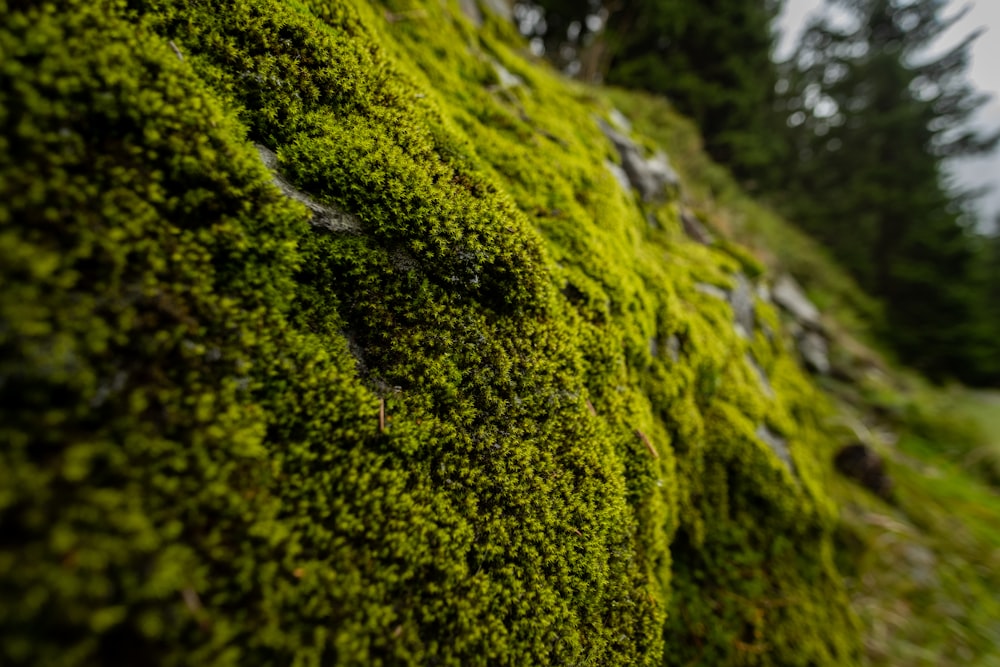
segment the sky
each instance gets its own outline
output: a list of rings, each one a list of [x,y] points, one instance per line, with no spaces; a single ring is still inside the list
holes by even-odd
[[[974,43],[968,79],[980,90],[992,94],[993,99],[979,111],[975,119],[976,125],[989,129],[1000,128],[1000,0],[953,0],[945,15],[951,15],[967,5],[972,6],[966,16],[941,38],[940,49],[956,43],[969,33],[980,27],[986,27],[986,32]],[[993,190],[976,204],[984,221],[1000,215],[1000,149],[988,157],[963,160],[950,166],[960,186],[967,187],[987,186]],[[779,49],[779,57],[791,51],[808,18],[822,9],[825,0],[785,0],[785,9],[778,23],[782,36]]]

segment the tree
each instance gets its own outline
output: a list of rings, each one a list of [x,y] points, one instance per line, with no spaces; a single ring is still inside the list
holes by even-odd
[[[544,22],[533,22],[532,27],[541,27],[548,55],[571,72],[585,78],[666,95],[680,111],[699,123],[708,152],[744,180],[756,178],[756,171],[777,160],[769,129],[777,72],[771,58],[775,40],[770,26],[780,10],[781,0],[706,0],[696,3],[679,0],[632,0],[572,2],[565,0],[539,0],[537,4],[545,10]]]
[[[997,143],[998,135],[985,136],[970,129],[967,121],[985,100],[963,78],[976,32],[943,55],[927,58],[928,47],[962,16],[942,17],[949,0],[830,0],[853,19],[847,28],[825,16],[807,31],[795,57],[785,67],[782,112],[788,117],[785,149],[793,159],[772,185],[780,207],[796,222],[823,241],[869,291],[885,300],[889,324],[888,336],[905,359],[936,375],[972,376],[984,343],[978,334],[981,298],[973,279],[976,242],[963,224],[963,193],[950,189],[943,177],[943,159],[989,151]]]

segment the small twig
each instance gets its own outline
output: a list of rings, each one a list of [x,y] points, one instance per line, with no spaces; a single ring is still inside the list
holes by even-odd
[[[180,60],[183,62],[184,58],[182,53],[176,44],[171,40],[168,43],[171,48]]]
[[[597,412],[592,403],[589,399],[585,399],[587,407],[592,416],[597,416]]]
[[[646,435],[640,430],[636,429],[635,432],[639,437],[642,441],[654,459],[658,459],[659,455],[658,453]]]
[[[385,401],[384,397],[379,399],[380,404],[379,411],[379,431],[384,433],[386,420],[385,411]]]

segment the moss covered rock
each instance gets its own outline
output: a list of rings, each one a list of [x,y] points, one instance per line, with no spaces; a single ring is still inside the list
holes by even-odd
[[[745,251],[690,242],[683,233],[676,200],[649,202],[623,188],[604,164],[619,158],[596,120],[610,111],[597,91],[575,87],[523,59],[513,27],[489,15],[477,30],[453,3],[295,0],[74,0],[52,5],[0,0],[0,541],[0,656],[4,665],[473,665],[848,664],[857,659],[856,632],[830,551],[835,515],[821,476],[823,402],[774,330],[736,331],[732,306],[698,286],[733,290],[743,278]],[[759,322],[777,320],[768,304],[755,303]]]

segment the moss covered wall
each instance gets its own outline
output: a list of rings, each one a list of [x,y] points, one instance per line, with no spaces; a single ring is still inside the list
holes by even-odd
[[[771,305],[757,301],[755,330],[738,334],[732,308],[706,285],[729,290],[760,269],[739,249],[691,243],[681,232],[676,193],[652,204],[623,189],[604,164],[619,157],[596,123],[610,110],[598,91],[573,86],[524,59],[512,27],[492,17],[478,30],[449,2],[106,0],[52,4],[0,1],[0,480],[0,658],[9,665],[474,665],[849,664],[857,658],[856,631],[830,553],[835,510],[822,489],[823,401],[789,355]],[[282,190],[257,147],[274,153]]]

